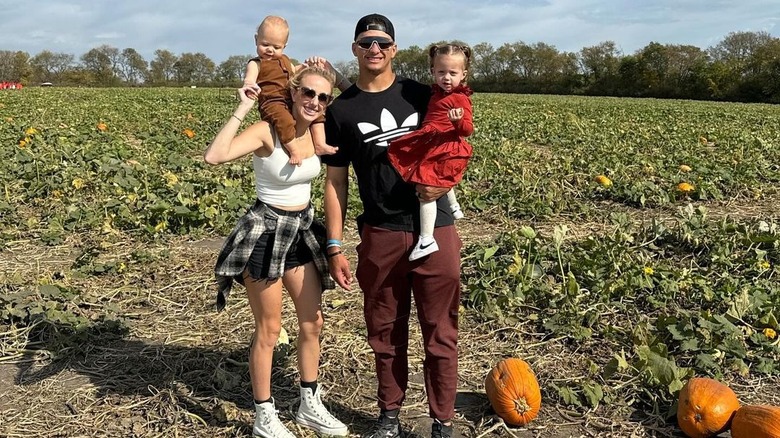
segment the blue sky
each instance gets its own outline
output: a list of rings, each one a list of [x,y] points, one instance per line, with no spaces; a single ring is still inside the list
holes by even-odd
[[[611,39],[627,55],[654,41],[664,44],[689,44],[705,49],[718,43],[731,31],[765,31],[780,38],[780,0],[397,0],[389,1],[337,0],[326,2],[303,0],[252,1],[134,0],[130,1],[86,0],[0,0],[0,50],[23,50],[33,56],[43,50],[73,54],[77,58],[92,48],[105,44],[121,49],[133,47],[150,62],[156,49],[167,49],[176,54],[202,52],[218,64],[231,55],[254,54],[253,34],[258,23],[267,14],[281,15],[289,20],[291,31],[287,54],[300,60],[312,55],[323,56],[333,61],[352,60],[350,48],[355,22],[364,14],[378,12],[388,16],[394,22],[398,47],[423,46],[435,41],[457,39],[473,44],[488,42],[496,48],[506,42],[545,43],[553,45],[560,51],[576,51]]]

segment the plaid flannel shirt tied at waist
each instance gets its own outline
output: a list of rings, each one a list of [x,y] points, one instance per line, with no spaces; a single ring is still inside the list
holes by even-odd
[[[239,220],[236,226],[224,242],[216,263],[215,272],[218,285],[217,311],[224,308],[234,280],[243,285],[243,273],[257,241],[264,232],[275,232],[271,262],[267,279],[277,279],[283,275],[286,256],[299,232],[303,232],[301,237],[313,254],[315,264],[320,274],[323,290],[335,289],[335,283],[330,276],[328,265],[323,249],[325,234],[317,235],[312,228],[314,221],[313,207],[311,206],[298,214],[286,215],[278,213],[258,199],[255,204]]]

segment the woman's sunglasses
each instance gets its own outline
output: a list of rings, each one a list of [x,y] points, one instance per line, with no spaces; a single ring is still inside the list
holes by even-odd
[[[372,37],[368,36],[360,39],[355,42],[359,48],[366,50],[369,50],[374,43],[376,43],[380,50],[385,51],[390,49],[394,45],[393,41],[387,38],[379,37]]]
[[[322,104],[327,105],[331,103],[334,97],[330,95],[323,92],[318,94],[315,90],[304,86],[300,86],[299,89],[304,97],[308,100],[312,100],[317,98],[318,102]]]

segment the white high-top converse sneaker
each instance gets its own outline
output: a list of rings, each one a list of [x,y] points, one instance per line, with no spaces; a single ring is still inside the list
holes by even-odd
[[[298,412],[296,418],[296,422],[304,426],[311,428],[324,435],[339,436],[347,436],[348,432],[347,426],[332,415],[322,403],[320,395],[322,390],[321,386],[314,394],[310,388],[306,388],[300,387],[301,400]]]
[[[268,438],[297,438],[284,425],[278,417],[273,398],[269,403],[255,404],[256,412],[256,417],[253,429],[253,437]]]

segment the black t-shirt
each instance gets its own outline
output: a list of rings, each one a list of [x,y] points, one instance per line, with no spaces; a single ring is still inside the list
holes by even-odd
[[[418,128],[424,117],[431,94],[431,87],[409,79],[397,77],[395,83],[382,92],[364,92],[354,85],[342,93],[327,109],[325,125],[327,143],[340,149],[336,154],[321,156],[322,161],[329,166],[342,167],[353,165],[364,210],[357,222],[394,230],[419,231],[419,203],[415,193],[414,185],[404,182],[387,160],[387,147],[390,141]],[[438,200],[436,227],[454,224],[445,196]]]

